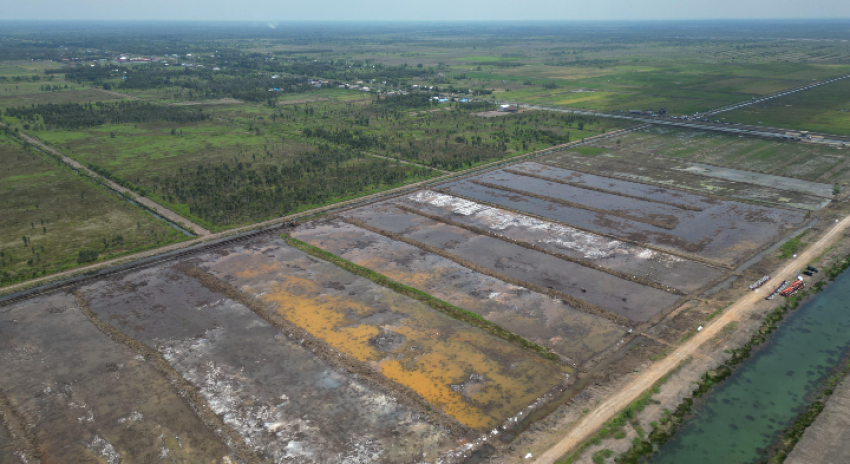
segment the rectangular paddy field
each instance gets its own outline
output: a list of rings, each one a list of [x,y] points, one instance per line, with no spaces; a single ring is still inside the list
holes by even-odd
[[[701,194],[725,196],[810,210],[820,209],[833,197],[832,188],[834,184],[845,185],[850,179],[850,158],[845,150],[822,145],[744,138],[720,133],[653,127],[615,137],[596,140],[585,145],[547,156],[539,161],[581,171],[694,191]]]
[[[153,462],[158,463],[189,462],[220,463],[231,454],[206,422],[197,417],[178,389],[159,373],[155,365],[124,344],[115,341],[92,324],[72,295],[63,292],[0,308],[0,400],[16,412],[0,411],[9,417],[16,417],[18,438],[25,440],[28,459],[41,457],[41,463],[95,462]],[[0,459],[5,457],[0,444]],[[3,462],[21,462],[17,458]]]
[[[678,192],[657,192],[658,188],[632,183],[629,187],[633,192],[642,189],[648,192],[640,196],[623,193],[615,186],[589,188],[570,180],[578,173],[571,170],[531,163],[524,163],[514,168],[492,171],[475,177],[445,184],[439,190],[444,193],[482,203],[526,212],[580,229],[661,248],[667,252],[701,259],[717,265],[730,266],[778,239],[807,217],[803,212],[769,207],[734,201],[689,198],[676,203],[657,198],[668,198]],[[688,201],[699,202],[697,206],[687,205]]]
[[[500,424],[551,390],[563,384],[572,370],[451,318],[420,302],[399,294],[286,245],[282,239],[272,239],[234,248],[226,253],[205,255],[201,267],[214,276],[233,285],[267,305],[290,324],[321,340],[335,351],[366,365],[381,378],[398,385],[403,390],[419,396],[436,408],[470,429],[487,430]]]
[[[311,350],[292,339],[242,304],[212,290],[205,284],[171,267],[163,266],[144,270],[113,281],[103,281],[81,290],[93,312],[118,330],[158,351],[180,375],[195,386],[213,410],[253,448],[256,454],[278,462],[290,460],[307,463],[346,462],[340,457],[347,456],[364,462],[375,461],[404,463],[419,459],[423,448],[438,457],[453,447],[452,432],[387,394],[324,362]]]

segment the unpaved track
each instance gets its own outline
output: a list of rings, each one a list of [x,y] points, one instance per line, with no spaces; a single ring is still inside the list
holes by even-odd
[[[534,464],[552,464],[569,452],[576,446],[589,438],[609,420],[639,397],[644,392],[651,388],[654,384],[678,366],[682,361],[691,356],[699,355],[698,350],[700,346],[717,335],[730,323],[747,317],[753,306],[764,304],[765,292],[750,292],[731,306],[721,315],[705,326],[703,330],[678,347],[674,352],[649,367],[622,389],[602,402],[593,410],[579,421],[568,434],[536,459]],[[816,257],[835,242],[850,224],[850,214],[835,225],[823,236],[772,276],[772,281],[790,280],[794,278],[797,270],[805,267]]]
[[[185,248],[205,242],[271,226],[290,221],[391,196],[418,189],[425,189],[442,182],[525,161],[547,151],[565,148],[599,138],[604,138],[639,129],[646,125],[639,125],[586,138],[585,142],[579,141],[547,148],[526,154],[507,160],[501,160],[417,183],[408,184],[397,188],[281,217],[216,233],[212,233],[201,228],[205,233],[198,238],[163,247],[80,267],[0,288],[0,295],[22,290],[26,288],[67,278],[87,272],[134,261]],[[63,155],[39,141],[19,132],[18,135],[23,139],[58,156],[72,168],[81,170],[99,178],[103,178],[74,160]],[[136,197],[156,206],[151,208],[158,212],[165,210],[169,214],[160,214],[179,223],[192,224],[175,213],[143,197]],[[104,178],[110,186],[114,186],[119,191],[129,191]]]
[[[18,133],[19,136],[31,144],[36,146],[57,156],[67,165],[76,170],[80,171],[93,178],[99,179],[112,189],[122,194],[128,195],[135,201],[154,211],[160,215],[179,225],[183,225],[193,230],[194,233],[200,236],[207,236],[211,234],[208,230],[192,222],[172,211],[145,197],[143,197],[94,172],[80,163],[37,140],[23,133]]]

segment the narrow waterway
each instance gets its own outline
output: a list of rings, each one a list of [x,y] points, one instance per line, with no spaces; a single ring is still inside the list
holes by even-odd
[[[650,462],[654,464],[742,464],[751,462],[762,457],[763,450],[771,444],[779,432],[785,429],[811,400],[810,395],[847,353],[850,346],[850,272],[844,272],[822,292],[790,314],[769,339],[766,346],[761,347],[720,386],[708,394],[695,408],[695,417],[689,420]]]

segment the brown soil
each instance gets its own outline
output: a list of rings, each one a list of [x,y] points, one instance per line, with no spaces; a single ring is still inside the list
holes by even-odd
[[[185,264],[175,266],[175,269],[197,280],[210,290],[223,295],[242,304],[281,331],[291,340],[296,340],[306,349],[314,353],[330,365],[355,376],[377,390],[389,392],[399,403],[429,416],[433,422],[451,431],[453,436],[461,437],[468,433],[469,429],[438,408],[430,404],[420,396],[401,385],[394,383],[378,373],[372,368],[332,348],[325,342],[287,320],[281,314],[269,307],[262,301],[226,283],[202,269]]]
[[[174,389],[189,405],[208,428],[216,432],[222,440],[230,446],[238,459],[246,463],[260,463],[264,462],[243,440],[239,434],[219,418],[212,410],[208,403],[195,387],[174,370],[161,354],[142,343],[127,336],[110,325],[100,320],[89,307],[86,297],[78,291],[73,291],[78,305],[93,324],[102,332],[117,342],[125,344],[148,361],[160,374],[167,378]]]

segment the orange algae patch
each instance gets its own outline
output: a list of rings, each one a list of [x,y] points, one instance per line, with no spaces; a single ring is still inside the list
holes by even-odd
[[[313,259],[297,250],[281,246],[274,258],[252,250],[244,250],[237,256],[231,255],[210,265],[220,273],[234,270],[242,288],[274,306],[282,316],[342,352],[372,366],[389,379],[407,387],[470,428],[484,431],[498,425],[562,382],[571,369],[540,357],[476,328],[451,318],[418,301],[409,298],[349,273],[333,265]],[[382,336],[394,340],[393,345],[382,345],[378,341]],[[232,269],[239,262],[245,270]]]

